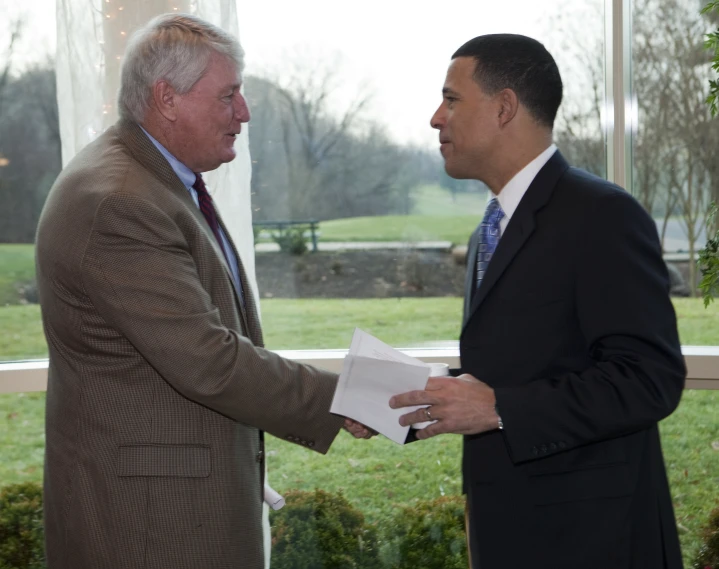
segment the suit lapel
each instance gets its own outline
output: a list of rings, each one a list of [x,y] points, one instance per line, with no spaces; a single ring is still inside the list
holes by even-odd
[[[469,282],[469,274],[467,278],[467,287],[465,291],[465,304],[469,303],[469,310],[464,320],[464,327],[474,314],[535,229],[535,215],[549,200],[559,178],[570,166],[558,150],[552,156],[536,176],[526,191],[499,242],[487,269],[480,287],[469,302],[466,297],[472,297],[471,293],[474,283]],[[468,267],[477,261],[468,258]]]
[[[467,269],[465,279],[465,290],[463,310],[463,326],[465,325],[470,315],[471,303],[474,296],[473,292],[476,287],[477,257],[479,242],[479,233],[480,225],[475,230],[471,236],[468,245],[466,260]]]
[[[220,243],[218,243],[206,219],[193,200],[187,189],[165,158],[137,124],[130,121],[122,120],[117,124],[117,132],[135,159],[157,178],[185,204],[196,220],[206,233],[219,261],[223,266],[234,288],[236,301],[245,329],[250,333],[245,308]],[[238,261],[243,290],[248,290],[247,280],[239,256],[229,235],[217,211],[218,219]]]
[[[243,264],[232,239],[221,217],[219,211],[216,211],[219,224],[237,260],[238,268],[238,273],[242,294],[236,287],[235,289],[237,300],[245,328],[253,344],[262,347],[264,346],[261,328],[253,293],[246,275]],[[234,278],[231,278],[234,287],[235,285]]]

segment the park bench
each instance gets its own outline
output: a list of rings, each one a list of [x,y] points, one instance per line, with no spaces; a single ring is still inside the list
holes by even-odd
[[[319,233],[319,220],[270,220],[268,221],[257,221],[253,222],[253,226],[263,229],[273,229],[282,232],[289,228],[297,227],[300,228],[306,228],[304,235],[311,238],[312,248],[312,252],[317,252],[318,248],[317,244],[317,240]]]

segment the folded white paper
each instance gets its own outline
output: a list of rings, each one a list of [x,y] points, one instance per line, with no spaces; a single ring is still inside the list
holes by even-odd
[[[331,407],[331,412],[353,419],[381,433],[390,439],[403,445],[410,426],[402,427],[399,423],[399,417],[419,407],[409,407],[398,409],[390,409],[388,400],[394,395],[425,388],[429,377],[430,367],[419,360],[406,355],[359,329],[355,329],[349,352],[345,359]]]

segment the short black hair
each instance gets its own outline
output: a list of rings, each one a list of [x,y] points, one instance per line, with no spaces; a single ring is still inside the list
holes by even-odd
[[[526,36],[514,34],[490,34],[477,37],[465,43],[453,54],[452,59],[460,57],[474,57],[476,64],[473,78],[484,91],[492,95],[506,88],[515,92],[519,100],[539,123],[552,129],[562,97],[563,88],[560,73],[553,57],[540,42]]]

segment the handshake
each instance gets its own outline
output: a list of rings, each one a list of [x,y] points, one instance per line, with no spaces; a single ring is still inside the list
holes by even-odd
[[[354,334],[349,352],[344,361],[330,411],[345,418],[344,428],[355,437],[368,439],[379,433],[399,444],[405,444],[411,426],[416,430],[415,437],[421,440],[445,433],[475,434],[497,429],[500,423],[493,389],[470,375],[450,377],[448,364],[426,364],[394,349],[358,328]]]

